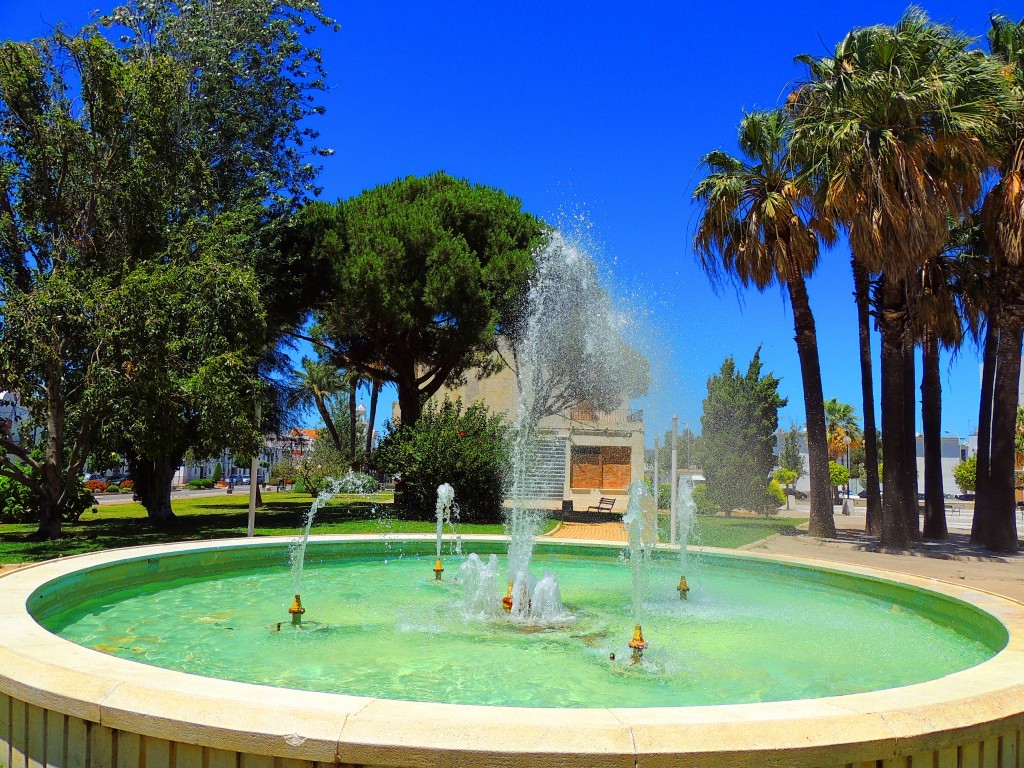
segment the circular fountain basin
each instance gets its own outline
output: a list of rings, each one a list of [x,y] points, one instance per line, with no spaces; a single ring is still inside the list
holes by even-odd
[[[692,765],[833,765],[909,757],[933,765],[1018,765],[1024,714],[1024,612],[1016,601],[940,582],[853,568],[816,567],[802,561],[721,553],[707,558],[686,604],[655,597],[671,585],[655,576],[644,626],[651,647],[639,669],[624,663],[632,621],[600,616],[614,589],[593,574],[603,570],[625,585],[629,571],[607,544],[541,544],[538,553],[556,560],[564,601],[577,618],[570,626],[541,629],[494,624],[485,632],[459,614],[454,584],[432,584],[432,542],[425,537],[317,537],[309,549],[302,601],[317,624],[298,634],[287,623],[290,587],[284,538],[149,547],[55,560],[13,573],[0,580],[0,606],[8,618],[0,645],[0,765],[19,765],[30,757],[52,765],[235,765],[246,756],[373,765],[461,764],[644,765],[688,759]],[[823,594],[831,609],[820,658],[806,660],[793,629],[790,655],[776,648],[788,638],[756,638],[745,632],[767,614],[793,609],[784,598],[790,588]],[[370,596],[388,581],[397,595],[386,629],[373,618],[384,601],[351,604],[361,591]],[[772,664],[789,667],[780,679],[803,670],[807,678],[765,692],[756,671]],[[294,686],[314,677],[319,652],[323,676],[299,690],[212,678],[149,665],[156,663],[209,674]],[[750,621],[713,640],[701,637],[699,630],[731,612]],[[754,596],[740,599],[723,588],[740,574],[753,575]],[[501,551],[507,545],[497,538],[468,537],[466,551]],[[184,606],[187,619],[156,626],[150,619],[167,613],[168,602]],[[861,644],[846,642],[868,628],[883,641],[857,657]],[[907,645],[910,653],[878,678],[859,673],[874,660],[883,671]],[[844,602],[867,604],[869,612],[843,624]],[[469,644],[447,661],[432,651],[455,640]],[[421,671],[436,665],[441,685],[423,687]],[[715,680],[688,686],[673,676],[689,661],[688,678]],[[729,658],[753,657],[748,672],[729,670]],[[459,558],[445,557],[445,580],[455,577]],[[108,652],[102,653],[56,636],[45,626]],[[485,637],[496,637],[503,652],[491,660]],[[236,673],[229,663],[268,652]],[[256,597],[257,582],[277,595],[273,600]],[[736,679],[724,699],[720,678]],[[103,626],[119,627],[120,636],[103,635]],[[733,643],[721,658],[711,652]],[[411,647],[396,651],[395,638]]]

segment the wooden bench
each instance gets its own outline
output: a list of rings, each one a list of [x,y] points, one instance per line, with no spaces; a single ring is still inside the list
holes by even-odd
[[[586,511],[589,512],[606,513],[610,512],[614,506],[616,499],[607,497],[601,497],[598,504],[589,506]]]

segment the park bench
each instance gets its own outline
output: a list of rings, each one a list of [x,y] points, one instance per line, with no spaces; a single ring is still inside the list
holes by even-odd
[[[597,505],[592,505],[587,508],[587,512],[607,513],[611,512],[616,500],[614,498],[602,497]]]

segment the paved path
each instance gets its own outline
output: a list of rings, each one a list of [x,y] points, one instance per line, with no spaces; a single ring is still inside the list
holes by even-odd
[[[580,540],[628,541],[625,526],[620,522],[594,523],[561,522],[558,527],[545,536],[549,538]]]

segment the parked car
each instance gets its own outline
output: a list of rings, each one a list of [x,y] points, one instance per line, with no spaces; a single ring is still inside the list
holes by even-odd
[[[123,473],[116,473],[105,479],[108,485],[119,484],[128,479],[127,475]]]
[[[972,492],[961,493],[956,495],[955,498],[959,500],[970,501],[975,500],[975,494]]]
[[[794,496],[795,499],[800,500],[805,500],[808,498],[808,494],[804,492],[799,490],[794,489],[789,491],[790,494]]]

